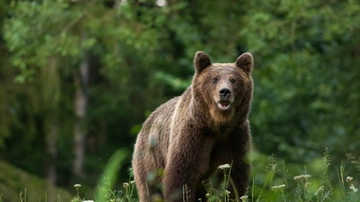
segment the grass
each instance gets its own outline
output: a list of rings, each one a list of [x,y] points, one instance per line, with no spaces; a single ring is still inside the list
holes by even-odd
[[[351,176],[347,175],[344,163],[331,167],[331,160],[328,149],[325,149],[323,157],[314,161],[312,165],[306,166],[300,169],[298,165],[289,167],[283,162],[279,163],[277,159],[274,155],[268,157],[264,160],[263,156],[258,156],[254,155],[254,159],[253,164],[259,165],[263,165],[263,169],[260,169],[258,165],[254,171],[252,181],[248,189],[248,193],[244,196],[236,197],[244,202],[250,201],[255,202],[276,202],[278,201],[289,202],[355,202],[360,201],[360,195],[357,188],[359,180]],[[133,181],[124,182],[121,190],[113,190],[109,184],[98,188],[102,190],[96,202],[100,201],[113,202],[117,201],[126,202],[133,202],[138,201],[136,193],[136,188]],[[209,202],[225,202],[232,201],[229,197],[228,185],[231,184],[230,174],[232,165],[226,164],[219,167],[220,172],[223,172],[224,180],[219,187],[215,187],[210,181],[205,184],[207,191],[207,198]],[[360,171],[360,160],[352,156],[347,156],[351,161],[351,165],[354,165],[356,174]],[[187,201],[189,192],[185,186],[183,190],[184,201]],[[81,200],[79,194],[74,198],[72,202],[82,202],[87,200]],[[302,171],[298,175],[292,176],[289,174],[291,170]],[[338,179],[334,182],[330,179],[329,175],[335,173]],[[162,202],[160,198],[156,201]]]
[[[248,188],[248,193],[244,196],[238,196],[238,201],[249,202],[326,202],[355,202],[360,201],[360,194],[358,190],[359,183],[359,179],[356,179],[360,170],[360,160],[352,155],[347,155],[351,165],[355,169],[350,169],[354,176],[347,174],[347,167],[343,162],[338,165],[332,165],[330,155],[326,148],[322,158],[314,160],[311,164],[302,168],[297,165],[291,165],[287,166],[284,162],[279,162],[275,155],[267,157],[254,153],[253,162],[254,167],[252,180]],[[123,163],[125,158],[128,154],[124,151],[120,150],[113,155],[107,166],[97,189],[92,199],[86,199],[81,196],[81,184],[74,185],[77,194],[72,198],[71,202],[138,202],[135,183],[130,178],[128,182],[124,182],[120,190],[116,190],[113,186],[117,178],[116,174]],[[226,187],[232,186],[230,177],[231,168],[231,164],[219,165],[219,171],[223,173],[224,180],[217,188],[209,180],[205,184],[207,191],[207,201],[212,202],[228,202],[233,200],[229,199],[229,192]],[[20,193],[19,202],[26,202],[27,195],[26,190]],[[189,190],[184,186],[183,191],[184,201],[188,201],[189,195]],[[57,198],[57,202],[70,201],[65,199],[59,194]],[[159,198],[152,198],[159,202],[163,201]],[[0,202],[3,202],[2,195],[0,192]],[[337,176],[335,180],[331,176]],[[298,172],[298,176],[293,174]]]
[[[14,201],[27,202],[31,202],[48,201],[49,197],[47,194],[52,188],[57,198],[60,198],[64,201],[69,201],[74,197],[69,192],[62,188],[56,187],[50,187],[46,180],[44,179],[29,173],[12,165],[0,160],[0,202]]]

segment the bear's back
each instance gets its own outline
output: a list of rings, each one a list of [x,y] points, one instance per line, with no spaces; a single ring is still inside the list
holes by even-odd
[[[152,167],[163,167],[165,164],[165,158],[167,151],[169,141],[170,129],[172,117],[174,113],[176,105],[182,96],[180,96],[172,99],[161,105],[154,111],[150,115],[144,123],[142,128],[138,135],[137,142],[138,147],[134,150],[134,156],[136,156],[140,159],[149,163],[148,165],[152,164]],[[161,150],[154,148],[162,148]],[[156,158],[152,157],[156,156]]]

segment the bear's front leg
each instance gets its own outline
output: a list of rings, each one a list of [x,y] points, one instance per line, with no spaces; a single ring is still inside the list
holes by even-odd
[[[234,132],[229,137],[226,149],[224,152],[224,159],[228,159],[227,161],[232,164],[231,172],[230,176],[233,183],[232,185],[230,185],[231,198],[235,198],[235,193],[234,187],[238,195],[238,197],[244,196],[246,193],[250,177],[251,167],[251,161],[249,156],[251,149],[251,139],[249,125],[248,121],[247,121]],[[234,185],[235,187],[231,186]]]
[[[164,194],[164,201],[169,202],[194,201],[202,197],[202,201],[206,201],[205,196],[205,191],[201,181],[205,175],[209,173],[210,156],[214,143],[214,139],[198,134],[182,134],[183,136],[174,141],[175,143],[169,146],[168,160],[165,169],[165,175],[163,181],[165,193]]]
[[[234,160],[230,176],[233,183],[229,184],[230,195],[233,199],[235,198],[237,193],[237,197],[242,197],[242,196],[246,195],[248,185],[251,166],[249,162],[245,162],[248,160],[240,159],[236,160]],[[236,187],[232,187],[233,184]],[[234,189],[234,188],[236,189],[236,194]],[[237,198],[236,202],[237,200],[240,198]],[[245,155],[244,158],[246,158]]]

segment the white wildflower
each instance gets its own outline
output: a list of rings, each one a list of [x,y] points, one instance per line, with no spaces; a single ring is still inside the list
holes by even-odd
[[[352,181],[353,177],[349,176],[346,177],[346,182],[348,182]]]
[[[125,182],[124,184],[123,182],[123,187],[125,188],[129,187],[129,183]]]
[[[297,180],[309,178],[311,177],[311,175],[305,174],[303,175],[296,176],[295,175],[294,180]]]
[[[350,188],[353,192],[357,192],[358,190],[359,189],[353,186],[355,185],[351,184]]]
[[[272,186],[271,189],[274,190],[281,189],[285,188],[285,184],[280,184],[282,185]]]
[[[240,197],[240,199],[244,202],[246,202],[248,200],[248,196],[245,195],[245,196]]]
[[[224,164],[222,165],[221,165],[217,168],[222,170],[224,169],[229,168],[230,168],[230,165],[228,164]]]
[[[75,184],[74,187],[77,188],[81,187],[81,184]]]

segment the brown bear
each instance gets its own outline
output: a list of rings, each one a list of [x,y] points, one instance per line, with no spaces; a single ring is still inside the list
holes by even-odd
[[[253,64],[253,56],[249,53],[245,53],[238,57],[235,63],[212,63],[209,56],[205,52],[197,51],[194,60],[195,73],[191,84],[181,96],[173,98],[155,110],[147,119],[137,137],[132,161],[135,180],[141,202],[152,201],[152,196],[160,196],[165,202],[180,201],[207,201],[205,188],[203,182],[212,176],[221,176],[215,174],[220,164],[231,164],[231,182],[229,188],[231,198],[237,200],[246,193],[250,171],[250,163],[246,157],[251,148],[251,138],[248,117],[251,105],[253,90],[253,83],[251,75]],[[162,187],[158,186],[154,181],[161,181]],[[164,174],[155,174],[162,171]]]

